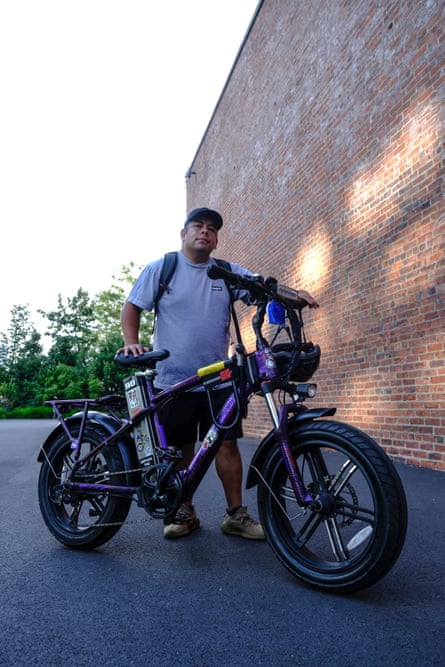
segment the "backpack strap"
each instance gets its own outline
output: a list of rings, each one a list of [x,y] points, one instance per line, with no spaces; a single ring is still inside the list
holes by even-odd
[[[177,251],[174,251],[165,253],[163,262],[157,294],[154,301],[154,311],[156,316],[158,303],[160,299],[166,290],[168,290],[168,286],[176,268],[177,260]]]

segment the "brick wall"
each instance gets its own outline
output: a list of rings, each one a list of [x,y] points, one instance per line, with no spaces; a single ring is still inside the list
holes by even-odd
[[[187,208],[208,205],[221,211],[225,220],[216,255],[239,262],[257,272],[278,277],[281,282],[306,288],[319,298],[322,308],[305,316],[307,335],[322,346],[322,362],[315,376],[320,392],[311,405],[337,405],[337,418],[354,424],[371,434],[393,458],[417,465],[445,469],[445,221],[443,203],[444,152],[443,147],[445,74],[444,7],[442,0],[263,0],[192,163],[187,183]],[[259,437],[270,428],[259,399],[254,399],[244,431]],[[248,325],[248,315],[242,310],[243,325]]]

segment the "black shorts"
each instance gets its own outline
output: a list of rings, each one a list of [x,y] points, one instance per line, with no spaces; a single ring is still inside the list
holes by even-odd
[[[206,392],[190,392],[173,399],[167,403],[161,412],[161,422],[164,428],[169,445],[179,449],[185,444],[203,440],[213,421],[211,415]],[[231,391],[230,389],[222,389],[211,392],[215,415],[217,415]],[[224,440],[233,440],[243,437],[241,416],[232,428],[225,432]]]

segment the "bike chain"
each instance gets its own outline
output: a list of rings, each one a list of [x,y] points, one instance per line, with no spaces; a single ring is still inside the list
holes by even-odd
[[[155,521],[155,517],[148,516],[143,519],[126,520],[121,522],[116,522],[100,523],[94,524],[94,528],[99,527],[107,527],[129,525],[141,524],[153,521]],[[142,468],[131,469],[119,472],[110,472],[109,477],[120,475],[124,473],[143,472],[145,468],[141,467]],[[132,502],[136,502],[134,498],[131,498]],[[93,473],[90,477],[94,477]],[[88,477],[88,475],[85,476]]]
[[[87,528],[108,527],[117,526],[130,525],[141,524],[153,521],[159,521],[153,517],[147,517],[143,519],[127,520],[120,522],[96,523],[85,527]]]

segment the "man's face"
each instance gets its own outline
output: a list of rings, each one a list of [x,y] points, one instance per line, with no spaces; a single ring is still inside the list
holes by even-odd
[[[204,257],[208,257],[217,246],[217,229],[213,221],[208,219],[204,219],[190,222],[181,231],[181,237],[183,244],[183,249],[192,253],[198,253]]]

